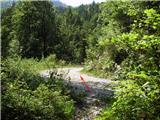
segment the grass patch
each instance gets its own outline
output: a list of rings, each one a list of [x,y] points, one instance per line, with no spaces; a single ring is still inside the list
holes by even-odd
[[[112,114],[111,115],[112,106],[115,101],[115,100],[113,97],[111,100],[110,98],[107,102],[107,103],[106,107],[102,110],[101,114],[97,116],[94,120],[116,120],[113,118],[114,119],[110,119],[110,117]]]
[[[112,79],[113,74],[109,73],[105,73],[104,71],[92,70],[88,70],[84,68],[85,69],[83,69],[79,72],[86,74],[97,77],[109,79]]]

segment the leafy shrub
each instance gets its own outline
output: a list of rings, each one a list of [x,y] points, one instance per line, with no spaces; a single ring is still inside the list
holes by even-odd
[[[62,118],[70,119],[72,116],[73,105],[73,101],[70,101],[69,97],[61,95],[61,91],[56,91],[50,90],[47,86],[43,84],[39,85],[36,90],[32,91],[27,89],[27,85],[18,81],[18,83],[9,84],[10,87],[8,89],[5,93],[5,95],[3,98],[3,102],[2,107],[4,104],[6,110],[7,109],[12,109],[15,111],[9,111],[12,113],[6,114],[3,115],[7,115],[3,117],[11,117],[12,119],[18,117],[18,119],[24,119],[26,115],[26,117],[30,117],[30,119],[64,119]]]
[[[148,75],[144,73],[133,73],[129,73],[128,76],[128,80],[121,81],[119,86],[115,89],[117,89],[117,92],[115,94],[115,98],[116,100],[111,107],[104,111],[100,117],[99,118],[103,120],[107,119],[108,120],[137,120],[141,119],[152,120],[152,119],[157,120],[160,118],[159,109],[160,111],[160,103],[159,105],[160,97],[160,84],[159,77],[160,73],[156,73],[158,74],[156,76],[152,75]]]
[[[116,94],[117,101],[113,104],[112,109],[112,113],[114,117],[114,114],[117,118],[126,120],[129,119],[131,120],[143,118],[141,119],[154,119],[159,116],[157,115],[156,114],[154,102],[156,102],[158,98],[159,99],[160,99],[158,95],[159,95],[159,91],[158,93],[157,88],[152,89],[148,91],[143,88],[143,86],[139,86],[138,84],[134,83],[134,81],[127,81],[123,82],[122,82],[119,90]],[[160,107],[157,103],[157,106],[155,106],[159,108]],[[152,94],[153,96],[151,97],[150,95]]]
[[[37,68],[36,68],[40,63],[32,59],[29,60],[17,58],[15,59],[8,59],[5,61],[3,61],[2,72],[1,71],[2,79],[2,118],[5,119],[17,119],[21,120],[28,119],[36,119],[34,120],[43,119],[47,120],[51,119],[55,119],[59,120],[64,119],[71,119],[74,111],[74,104],[70,97],[68,93],[67,87],[63,84],[63,79],[59,77],[59,79],[55,79],[54,77],[50,78],[43,78],[38,75]]]
[[[51,69],[55,67],[56,67],[57,59],[56,60],[56,55],[52,54],[47,57],[42,59],[41,59],[40,63],[44,65],[42,66],[48,66],[46,67]]]
[[[160,47],[159,28],[158,26],[160,15],[157,10],[153,9],[147,9],[140,11],[142,16],[139,19],[137,15],[138,20],[137,18],[131,26],[134,28],[128,33],[122,33],[122,34],[112,38],[112,42],[117,49],[116,57],[120,55],[124,57],[120,63],[120,69],[118,70],[115,69],[115,74],[117,74],[116,78],[121,81],[120,82],[119,86],[116,88],[115,97],[116,100],[111,107],[103,112],[100,119],[117,120],[160,120],[160,102],[159,104],[160,98],[160,60]],[[124,51],[121,55],[120,51]],[[127,55],[124,54],[127,53]]]

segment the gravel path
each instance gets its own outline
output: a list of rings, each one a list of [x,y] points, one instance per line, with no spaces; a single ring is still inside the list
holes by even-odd
[[[94,83],[98,83],[103,85],[106,84],[110,84],[112,81],[108,79],[99,78],[94,76],[89,75],[81,73],[80,71],[84,68],[81,67],[76,67],[78,68],[59,68],[55,71],[58,72],[60,74],[64,74],[65,79],[66,78],[71,78],[69,79],[73,82],[82,82],[80,79],[80,74],[84,79],[85,81],[90,83],[90,82]],[[40,74],[44,77],[49,77],[49,74],[51,70],[44,70],[46,71],[42,71]]]
[[[83,106],[77,108],[75,115],[75,120],[93,120],[93,118],[99,114],[103,107],[104,108],[106,105],[106,100],[105,102],[104,98],[110,98],[113,94],[114,91],[111,89],[112,83],[112,81],[108,79],[99,78],[97,77],[81,73],[80,71],[84,68],[80,67],[76,67],[78,68],[59,68],[55,70],[47,70],[40,72],[41,76],[45,77],[49,77],[51,72],[52,71],[56,71],[54,72],[62,75],[62,73],[65,80],[65,84],[66,83],[71,86],[72,90],[75,94],[75,95],[81,92],[85,93],[87,95],[84,99],[83,97]],[[83,77],[86,83],[89,87],[91,91],[93,94],[91,95],[87,90],[85,86],[80,78],[80,74]],[[69,82],[68,80],[69,78]]]
[[[80,88],[82,92],[83,89],[86,92],[88,92],[85,85],[83,83],[81,79],[80,78],[80,74],[83,77],[86,83],[89,87],[91,91],[94,95],[95,96],[99,97],[108,96],[112,94],[113,92],[111,88],[112,88],[112,81],[108,79],[99,78],[94,76],[89,75],[81,73],[80,71],[84,68],[80,67],[74,68],[76,67],[72,68],[57,68],[57,69],[53,71],[58,74],[63,75],[63,77],[66,81],[64,82],[69,82],[68,80],[69,78],[70,82],[69,84],[73,84],[71,85],[75,87],[79,90]],[[45,71],[40,72],[41,76],[45,77],[49,77],[51,72],[54,70],[45,70]]]

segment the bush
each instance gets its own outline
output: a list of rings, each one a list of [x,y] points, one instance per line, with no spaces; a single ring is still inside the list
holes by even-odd
[[[148,88],[145,88],[147,83],[142,86],[139,85],[133,81],[125,81],[123,82],[122,82],[118,92],[116,94],[117,101],[113,104],[112,109],[113,116],[115,116],[120,119],[126,120],[131,119],[129,120],[142,119],[156,119],[158,116],[157,109],[154,108],[158,107],[158,108],[160,107],[158,104],[154,104],[158,102],[157,100],[159,99],[160,101],[159,94],[158,87],[157,89],[155,85],[154,88],[151,88],[149,84]]]
[[[114,102],[112,106],[103,113],[102,114],[100,118],[101,119],[103,120],[103,118],[110,120],[137,120],[141,119],[152,120],[159,120],[160,116],[159,111],[160,113],[160,103],[159,105],[160,97],[160,82],[159,80],[160,76],[160,72],[156,71],[155,72],[147,73],[141,71],[140,73],[135,73],[135,71],[133,72],[131,72],[126,75],[126,80],[121,81],[119,85],[116,89],[117,89],[117,93],[116,91],[115,96],[116,101]]]
[[[63,79],[59,78],[55,79],[55,77],[51,78],[44,78],[40,77],[37,71],[37,68],[40,63],[32,59],[29,60],[17,58],[15,59],[8,59],[2,63],[2,73],[1,71],[2,79],[2,118],[7,120],[12,119],[17,119],[21,120],[27,119],[25,120],[33,119],[37,120],[42,119],[46,120],[55,119],[59,120],[66,119],[71,119],[74,111],[74,103],[71,99],[67,92],[69,92],[67,88],[63,83]]]
[[[124,33],[118,36],[112,38],[112,42],[117,49],[118,56],[122,56],[123,59],[120,63],[120,70],[115,71],[117,80],[120,80],[119,85],[116,89],[115,96],[116,100],[110,108],[110,110],[105,110],[105,112],[101,115],[100,119],[117,120],[160,120],[160,102],[159,104],[160,98],[160,61],[159,63],[160,57],[160,46],[159,27],[157,27],[159,20],[160,14],[154,9],[147,9],[142,11],[141,10],[142,17],[136,20],[132,25],[133,29],[128,33]]]
[[[51,69],[57,67],[56,64],[57,66],[57,62],[56,55],[52,54],[47,57],[42,59],[40,62],[43,66],[46,66],[45,69],[47,68]]]

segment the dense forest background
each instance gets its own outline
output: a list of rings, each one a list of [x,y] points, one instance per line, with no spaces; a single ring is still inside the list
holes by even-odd
[[[67,119],[72,119],[74,115],[74,101],[70,95],[68,89],[61,80],[63,78],[52,77],[45,81],[38,74],[38,70],[43,69],[47,60],[47,65],[52,66],[63,63],[80,64],[84,64],[84,71],[90,73],[103,77],[109,77],[120,82],[119,83],[112,105],[109,109],[105,109],[103,113],[95,119],[106,120],[159,120],[160,118],[160,33],[160,1],[110,1],[102,3],[93,3],[89,5],[82,5],[75,8],[63,5],[56,7],[52,1],[18,1],[16,2],[12,2],[9,7],[1,9],[1,64],[2,68],[1,72],[2,80],[2,118],[7,120],[12,119],[54,119],[58,120]]]
[[[3,43],[2,50],[2,57],[5,57],[9,55],[14,54],[19,55],[23,57],[30,58],[32,57],[40,59],[47,56],[51,54],[56,54],[57,59],[63,59],[63,60],[78,63],[84,62],[84,58],[86,58],[86,49],[88,45],[87,40],[88,36],[97,25],[98,14],[100,10],[98,5],[94,3],[90,5],[85,6],[83,5],[78,8],[74,8],[68,7],[69,8],[61,7],[57,8],[53,7],[53,3],[47,1],[35,2],[23,2],[13,3],[11,7],[7,9],[2,12],[2,45]]]

